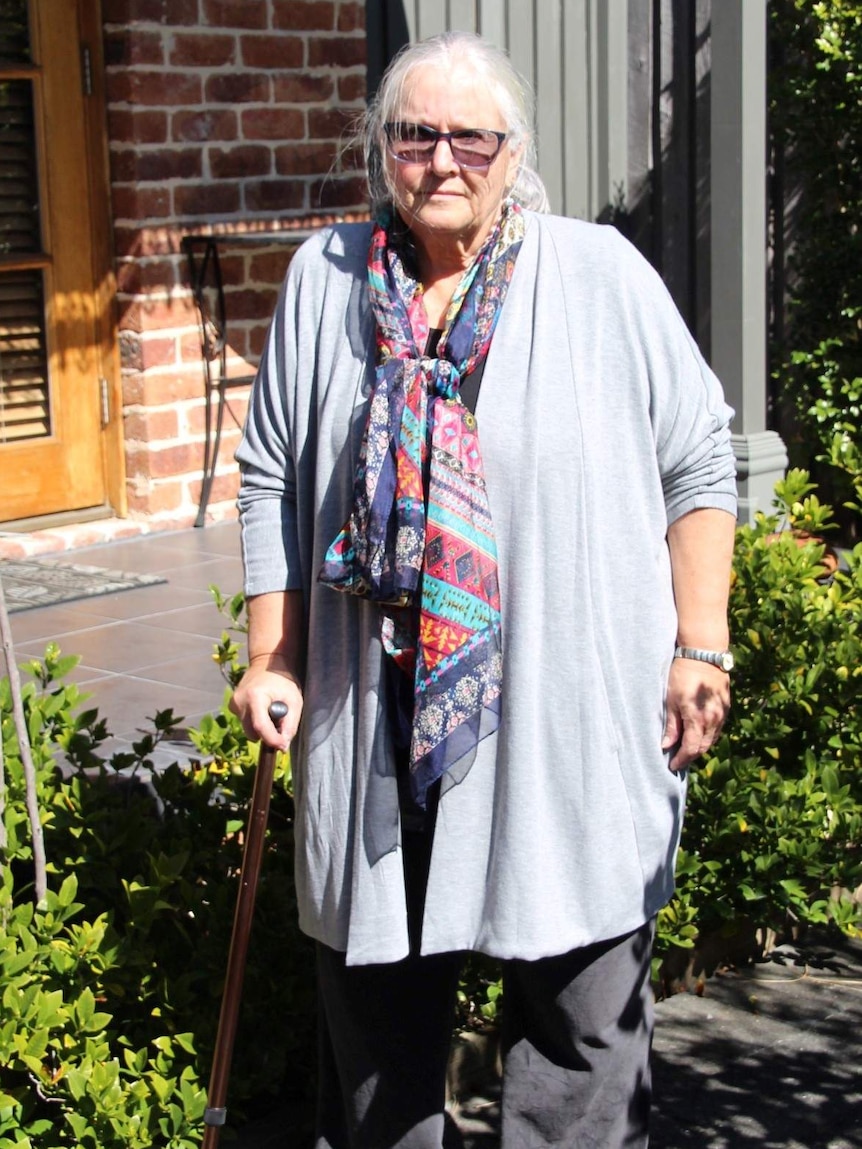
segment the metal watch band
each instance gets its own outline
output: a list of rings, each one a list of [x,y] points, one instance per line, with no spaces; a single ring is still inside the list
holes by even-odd
[[[674,651],[674,658],[685,658],[705,662],[715,666],[727,673],[733,669],[734,662],[732,653],[728,651],[713,651],[682,646],[677,646]]]

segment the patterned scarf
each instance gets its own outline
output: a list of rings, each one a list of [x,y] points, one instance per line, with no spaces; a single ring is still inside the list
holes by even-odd
[[[406,269],[392,238],[391,219],[374,226],[368,261],[369,294],[377,323],[378,367],[356,476],[353,513],[328,550],[319,578],[325,584],[384,603],[383,638],[385,650],[414,678],[410,772],[412,798],[423,808],[428,788],[459,760],[469,764],[477,744],[499,726],[503,677],[500,602],[494,532],[486,493],[476,420],[460,400],[460,382],[486,357],[524,235],[524,218],[516,205],[507,202],[501,218],[454,292],[434,359],[423,355],[429,329],[420,285]]]

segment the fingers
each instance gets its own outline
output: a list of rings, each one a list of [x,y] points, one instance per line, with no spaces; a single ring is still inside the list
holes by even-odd
[[[665,750],[675,748],[668,764],[671,770],[677,772],[685,769],[697,758],[708,751],[718,738],[729,710],[730,696],[728,676],[719,669],[690,660],[674,659],[669,677],[667,700],[667,719],[662,746]]]
[[[291,676],[261,669],[251,668],[242,679],[230,700],[230,710],[240,718],[245,734],[252,740],[259,740],[276,749],[287,750],[297,730],[301,718],[303,702],[301,688]],[[269,711],[273,703],[283,703],[288,709],[284,717],[274,721]]]

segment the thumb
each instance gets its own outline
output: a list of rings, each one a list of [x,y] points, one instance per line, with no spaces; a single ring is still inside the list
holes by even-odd
[[[664,751],[678,744],[682,738],[683,730],[683,726],[679,712],[675,709],[669,707],[667,713],[665,727],[661,745]]]

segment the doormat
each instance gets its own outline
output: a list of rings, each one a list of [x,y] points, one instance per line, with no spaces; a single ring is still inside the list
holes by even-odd
[[[0,560],[0,575],[8,613],[63,603],[166,582],[163,576],[150,574],[138,575],[97,567],[66,563],[47,559]]]

